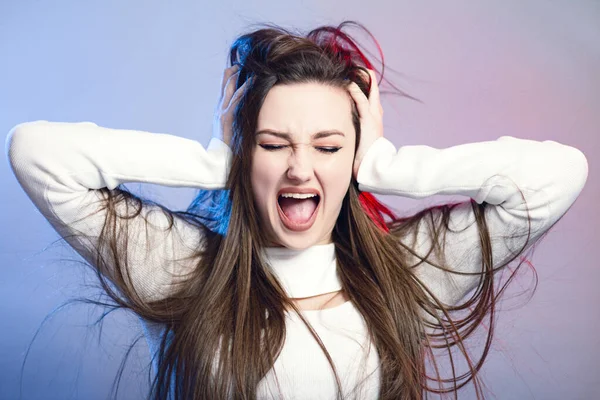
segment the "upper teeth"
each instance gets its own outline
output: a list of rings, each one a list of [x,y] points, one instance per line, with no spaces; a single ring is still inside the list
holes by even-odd
[[[289,197],[301,199],[309,198],[314,197],[317,195],[313,193],[304,193],[306,194],[298,193],[282,193],[281,196],[284,197]]]

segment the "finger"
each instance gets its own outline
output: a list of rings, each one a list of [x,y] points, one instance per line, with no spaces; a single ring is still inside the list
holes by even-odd
[[[224,90],[230,77],[234,74],[239,71],[240,67],[239,64],[237,64],[233,66],[225,69],[223,75],[221,89],[221,96],[222,98],[224,94]]]
[[[382,112],[382,107],[380,101],[380,94],[376,76],[374,70],[368,69],[369,73],[371,77],[371,86],[369,98],[369,102],[371,103],[371,110],[378,112]]]
[[[246,88],[250,79],[247,79],[237,90],[232,97],[229,103],[228,108],[229,108],[235,105],[240,99],[245,91]]]
[[[349,91],[356,104],[359,114],[360,118],[364,118],[368,115],[369,111],[369,100],[355,82],[351,82],[348,87],[348,91]]]
[[[227,105],[231,100],[230,100],[235,92],[235,87],[237,83],[237,80],[239,76],[239,71],[234,73],[234,74],[230,76],[226,84],[225,93],[225,95],[223,99],[223,104]]]
[[[367,68],[358,68],[357,71],[363,79],[363,80],[368,81],[370,75]]]

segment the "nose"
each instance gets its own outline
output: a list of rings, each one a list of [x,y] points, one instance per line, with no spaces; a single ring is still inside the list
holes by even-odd
[[[290,153],[288,164],[287,177],[291,180],[302,182],[310,180],[313,175],[313,169],[311,157],[308,146],[298,146]]]

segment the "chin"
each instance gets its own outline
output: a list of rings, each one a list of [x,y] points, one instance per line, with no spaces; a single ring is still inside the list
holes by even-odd
[[[284,232],[279,235],[276,234],[278,246],[282,246],[294,250],[303,250],[313,246],[321,244],[332,243],[331,232],[329,236],[329,240],[326,240],[321,230],[312,232],[308,231],[304,232],[289,232],[291,233]]]
[[[303,250],[317,243],[317,239],[309,237],[312,235],[306,235],[306,237],[297,237],[279,238],[277,243],[281,246],[294,250]]]
[[[321,241],[319,237],[315,234],[311,232],[289,232],[291,233],[283,232],[279,233],[275,232],[272,232],[272,238],[269,247],[285,247],[294,250],[302,250],[312,246],[316,244]]]

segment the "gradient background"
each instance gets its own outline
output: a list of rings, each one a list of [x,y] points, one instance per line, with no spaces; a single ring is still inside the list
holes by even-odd
[[[1,1],[0,7],[0,131],[7,133],[17,123],[40,119],[56,121],[92,121],[102,126],[175,134],[208,143],[228,49],[236,36],[247,31],[252,23],[268,22],[304,30],[352,18],[366,25],[381,43],[387,64],[386,77],[425,104],[383,95],[386,135],[397,145],[424,144],[440,148],[475,141],[493,140],[503,135],[538,140],[550,139],[579,148],[586,154],[590,167],[587,185],[570,211],[539,244],[532,260],[541,278],[534,299],[507,299],[499,313],[496,340],[481,374],[491,399],[598,399],[600,355],[599,269],[596,258],[599,235],[597,164],[600,127],[600,1],[417,2],[413,1],[224,1],[220,2],[182,1],[176,3],[154,1]],[[5,161],[1,163],[0,251],[2,270],[0,281],[0,399],[18,399],[20,370],[28,346],[46,316],[70,298],[97,296],[94,276],[83,266],[60,259],[79,257],[64,244],[50,246],[59,237],[22,191]],[[44,324],[32,346],[23,373],[23,399],[106,399],[128,345],[141,333],[136,316],[121,311],[108,315],[101,331],[85,326],[101,315],[99,308],[77,303],[58,311]],[[126,364],[118,399],[142,399],[148,391],[149,352],[143,337],[136,345]],[[128,184],[135,191],[176,209],[184,209],[193,197],[193,189]],[[407,214],[438,202],[456,199],[448,196],[421,201],[387,197],[382,199]],[[513,293],[531,286],[526,276],[515,283]],[[471,385],[459,394],[461,399],[475,398]],[[364,35],[357,38],[372,51],[376,50]]]

